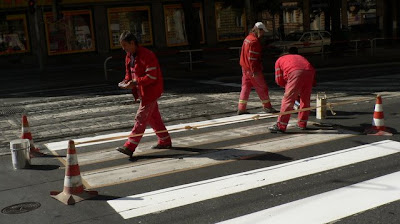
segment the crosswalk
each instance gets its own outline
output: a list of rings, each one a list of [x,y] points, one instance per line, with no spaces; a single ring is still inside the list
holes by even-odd
[[[289,125],[288,134],[278,135],[270,135],[267,127],[276,122],[276,115],[258,116],[253,114],[229,117],[167,127],[173,133],[178,134],[173,140],[175,150],[150,150],[150,142],[143,141],[134,155],[138,158],[134,163],[110,147],[103,147],[105,143],[121,143],[119,136],[125,136],[130,133],[121,133],[77,139],[78,160],[82,170],[81,175],[86,188],[98,188],[118,185],[135,181],[234,162],[264,155],[268,153],[278,153],[302,147],[315,145],[353,137],[360,134],[349,130],[343,130],[310,122],[308,131],[300,131]],[[336,169],[397,154],[400,152],[400,141],[384,140],[372,143],[292,161],[286,161],[280,164],[219,177],[127,196],[107,201],[110,207],[125,220],[170,210],[212,199],[216,199],[229,195],[235,195],[247,191]],[[326,223],[395,201],[400,200],[400,192],[399,171],[376,178],[273,207],[223,221],[222,223]],[[56,155],[65,154],[67,141],[47,143],[47,148]],[[332,213],[332,206],[338,206],[347,205],[346,209],[339,209]],[[144,139],[155,137],[151,130],[147,130]],[[306,212],[318,210],[318,215],[311,215]],[[65,158],[59,157],[60,161],[65,164]],[[290,124],[296,124],[295,120],[291,120]],[[266,136],[260,139],[256,136]]]

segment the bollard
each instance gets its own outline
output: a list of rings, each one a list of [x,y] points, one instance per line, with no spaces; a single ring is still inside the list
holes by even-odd
[[[318,94],[317,92],[316,113],[316,119],[325,119],[326,117],[326,109],[327,97],[325,93],[323,92],[319,92]]]
[[[12,162],[14,169],[19,169],[28,168],[30,165],[30,144],[29,139],[15,139],[17,140],[12,140],[10,143],[10,148],[12,156]]]

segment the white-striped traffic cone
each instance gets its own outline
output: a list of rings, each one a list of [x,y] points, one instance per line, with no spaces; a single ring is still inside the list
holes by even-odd
[[[372,126],[366,130],[365,131],[366,134],[369,135],[392,135],[392,133],[388,132],[387,129],[384,124],[384,116],[382,103],[382,99],[380,95],[377,95],[376,100],[376,102],[374,110],[373,118],[372,122]]]
[[[73,140],[70,140],[68,144],[67,155],[67,163],[64,182],[64,188],[62,192],[54,191],[50,192],[50,196],[62,202],[67,205],[71,205],[80,202],[80,201],[94,197],[98,195],[98,191],[89,191],[85,190],[83,185],[76,153],[75,145]]]
[[[39,148],[36,148],[34,144],[28,121],[26,115],[22,115],[22,133],[21,138],[24,139],[29,139],[30,145],[30,157],[40,157],[45,155],[46,154],[41,153]]]

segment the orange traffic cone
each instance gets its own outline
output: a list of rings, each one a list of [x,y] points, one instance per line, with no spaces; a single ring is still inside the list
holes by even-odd
[[[378,136],[385,135],[393,135],[393,134],[387,131],[387,129],[384,124],[384,116],[382,103],[382,99],[380,95],[377,95],[372,124],[372,127],[369,128],[365,130],[365,133],[368,135],[380,135]]]
[[[50,196],[62,202],[67,205],[71,205],[80,202],[80,201],[94,197],[98,195],[98,191],[90,191],[84,190],[84,187],[82,183],[82,179],[80,173],[76,152],[74,141],[70,140],[68,144],[67,155],[67,165],[65,175],[63,192],[55,191],[50,192]]]
[[[30,157],[34,157],[43,156],[46,154],[41,153],[39,148],[36,148],[33,141],[31,131],[30,133],[30,128],[28,122],[27,117],[28,116],[24,115],[22,117],[22,134],[21,138],[24,139],[29,139],[30,143]]]

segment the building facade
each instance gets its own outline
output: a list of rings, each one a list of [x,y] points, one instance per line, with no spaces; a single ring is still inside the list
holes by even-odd
[[[93,60],[97,60],[120,50],[118,38],[120,33],[125,30],[130,30],[136,34],[141,44],[157,51],[164,51],[189,48],[195,46],[199,48],[214,47],[220,45],[229,46],[231,42],[234,47],[245,37],[255,20],[262,20],[273,33],[281,29],[284,34],[292,31],[316,29],[333,31],[346,29],[360,32],[364,29],[376,28],[376,33],[369,35],[379,35],[383,37],[395,38],[399,36],[400,3],[394,0],[275,0],[279,4],[280,12],[272,14],[269,10],[256,8],[251,0],[244,0],[243,8],[225,1],[204,0],[182,1],[158,0],[137,1],[119,0],[0,0],[0,66],[24,64],[38,65],[42,68],[62,60],[67,61],[71,59],[83,62]]]

